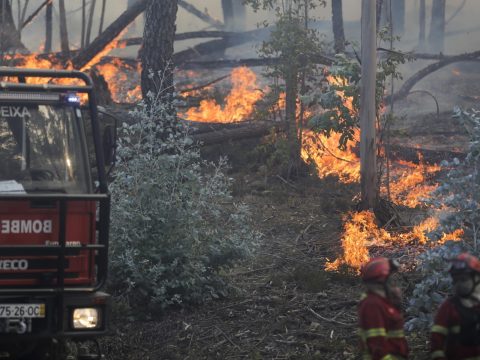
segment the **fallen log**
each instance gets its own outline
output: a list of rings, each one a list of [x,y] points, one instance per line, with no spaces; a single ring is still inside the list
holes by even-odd
[[[130,7],[117,18],[111,25],[106,28],[104,32],[100,35],[88,46],[77,54],[72,60],[72,64],[75,69],[82,69],[93,59],[99,54],[116,38],[120,35],[122,31],[140,15],[145,9],[147,4],[147,0],[138,0],[135,4]]]
[[[181,66],[184,63],[192,58],[206,55],[210,55],[215,52],[222,51],[228,48],[244,44],[251,41],[261,41],[269,35],[271,28],[264,28],[262,29],[258,29],[241,33],[237,33],[227,38],[218,39],[199,44],[191,48],[178,52],[173,55],[173,61],[177,66]]]
[[[446,66],[456,62],[467,61],[477,61],[480,56],[480,51],[475,51],[477,52],[468,53],[460,55],[447,57],[422,69],[406,80],[399,90],[392,96],[388,96],[385,101],[388,103],[405,98],[410,92],[413,87],[421,80],[430,74]]]
[[[269,134],[273,130],[277,132],[285,131],[285,124],[278,122],[255,122],[251,121],[247,122],[224,124],[207,124],[191,123],[191,126],[195,129],[192,135],[193,140],[205,146],[253,138],[258,138]],[[207,129],[212,129],[213,127],[214,130],[207,131]],[[215,125],[223,125],[217,127]]]
[[[178,66],[183,70],[206,69],[233,68],[244,66],[250,67],[265,66],[270,66],[279,64],[285,60],[278,58],[252,58],[248,59],[219,60],[205,61],[188,61]],[[318,54],[311,60],[317,64],[321,64],[330,66],[336,61],[329,56]]]
[[[218,31],[196,31],[192,32],[188,32],[175,34],[175,40],[177,41],[193,39],[202,38],[230,38],[239,34],[241,34],[236,32]],[[143,37],[136,37],[134,38],[124,39],[119,41],[118,44],[119,47],[134,46],[142,45],[143,41]]]

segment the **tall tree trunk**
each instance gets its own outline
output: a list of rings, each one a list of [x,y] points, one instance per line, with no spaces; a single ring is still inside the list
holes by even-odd
[[[88,46],[90,44],[91,38],[91,34],[93,25],[93,21],[95,10],[96,4],[96,0],[91,0],[89,16],[88,21],[87,29],[85,39],[86,46]]]
[[[345,39],[343,19],[343,11],[342,0],[332,0],[332,19],[334,39],[334,47],[335,53],[340,53],[345,51]]]
[[[225,29],[229,31],[244,31],[246,27],[246,10],[245,6],[241,0],[222,0],[222,7],[224,19]]]
[[[375,0],[362,0],[362,39],[361,46],[362,78],[360,94],[361,103],[360,110],[360,127],[361,131],[360,148],[360,156],[361,164],[360,168],[361,180],[361,195],[362,207],[368,209],[373,209],[376,205],[378,198],[377,190],[376,147],[376,131],[375,127],[376,117],[376,99],[375,95],[376,81],[376,27]]]
[[[405,0],[388,0],[388,9],[391,15],[391,18],[394,36],[400,36],[404,34],[405,28]]]
[[[423,51],[424,49],[425,51],[426,27],[426,0],[420,0],[419,17],[419,49]]]
[[[445,14],[446,0],[433,0],[432,7],[432,12],[430,29],[429,38],[429,47],[430,51],[435,53],[439,53],[444,51],[445,30]]]
[[[53,3],[49,3],[46,8],[45,23],[46,28],[45,29],[45,47],[44,51],[49,54],[52,50],[52,46],[53,24]]]
[[[298,69],[293,65],[287,72],[285,82],[285,113],[286,119],[289,150],[289,159],[287,175],[288,180],[293,175],[298,175],[301,164],[301,147],[299,139],[299,135],[297,129],[297,116],[296,116],[298,92]]]
[[[82,0],[81,20],[81,47],[82,49],[85,47],[85,43],[86,25],[86,0]]]
[[[3,52],[10,50],[23,49],[25,48],[20,39],[20,34],[15,25],[13,17],[11,4],[10,0],[0,0],[0,51]]]
[[[379,29],[381,25],[382,19],[382,14],[385,15],[385,7],[383,6],[384,0],[376,0],[376,28]]]
[[[103,29],[105,17],[106,6],[107,0],[102,0],[102,6],[100,19],[99,30],[99,36],[103,31]]]
[[[60,25],[60,33],[61,49],[62,53],[67,54],[69,54],[69,44],[68,33],[66,17],[65,3],[64,0],[59,0]]]
[[[174,38],[176,30],[176,25],[175,25],[178,6],[177,0],[162,0],[164,1],[149,0],[147,6],[143,45],[141,52],[142,69],[141,78],[141,84],[143,97],[148,103],[149,99],[147,95],[150,92],[157,94],[162,97],[166,97],[173,94],[174,89],[173,84],[172,57],[174,50]]]

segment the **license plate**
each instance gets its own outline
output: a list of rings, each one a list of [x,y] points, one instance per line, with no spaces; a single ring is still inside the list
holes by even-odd
[[[0,318],[45,318],[45,304],[0,304]]]

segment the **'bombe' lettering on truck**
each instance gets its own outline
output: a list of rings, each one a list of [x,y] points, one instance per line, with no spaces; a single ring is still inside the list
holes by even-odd
[[[21,203],[17,201],[10,204],[3,203],[0,212],[0,245],[40,245],[59,246],[59,210],[55,208],[32,206],[30,202]],[[19,285],[45,285],[45,278],[38,277],[39,273],[52,273],[57,270],[58,264],[56,257],[43,257],[38,260],[35,256],[9,257],[0,256],[0,286]],[[95,229],[95,204],[85,201],[70,204],[67,214],[66,223],[67,235],[66,247],[77,248],[82,245],[94,243]],[[93,254],[79,249],[74,251],[70,251],[66,257],[65,272],[65,285],[82,285],[89,286],[94,283]],[[13,261],[21,260],[28,260],[28,268],[23,261],[18,267],[2,266]],[[15,277],[9,278],[6,274],[23,273],[21,280]],[[50,286],[55,284],[56,278],[52,276]]]

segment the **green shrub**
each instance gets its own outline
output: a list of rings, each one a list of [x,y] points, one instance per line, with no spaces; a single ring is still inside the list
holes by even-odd
[[[251,228],[248,210],[245,206],[234,202],[230,194],[231,180],[225,175],[226,159],[221,159],[218,164],[210,163],[201,159],[198,151],[188,134],[189,128],[178,121],[172,108],[175,104],[151,96],[147,105],[142,102],[132,114],[137,121],[131,125],[123,124],[118,151],[119,160],[111,187],[112,199],[112,213],[110,283],[113,293],[132,308],[142,308],[143,312],[160,311],[171,305],[194,304],[225,295],[228,286],[218,272],[231,265],[237,260],[248,256],[254,248],[259,235]]]

